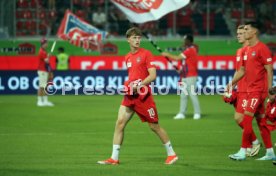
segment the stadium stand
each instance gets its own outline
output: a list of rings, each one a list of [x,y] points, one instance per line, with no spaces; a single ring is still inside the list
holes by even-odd
[[[276,2],[272,0],[263,1],[257,0],[244,0],[242,5],[242,1],[228,0],[213,0],[211,4],[207,4],[207,0],[191,0],[190,4],[183,8],[173,13],[171,13],[165,16],[158,21],[141,24],[141,27],[145,30],[150,32],[154,35],[172,35],[174,30],[179,36],[188,33],[193,33],[196,35],[230,35],[234,28],[242,22],[253,20],[259,20],[263,27],[261,32],[271,35],[276,34],[275,30]],[[108,9],[105,9],[105,0],[57,0],[53,1],[31,0],[17,0],[16,11],[16,36],[43,35],[47,34],[51,35],[55,35],[66,9],[70,9],[78,16],[92,24],[93,24],[92,19],[93,13],[97,11],[98,8],[102,8],[107,17],[107,23],[103,25],[103,29],[108,30],[112,35],[117,36],[124,35],[126,29],[131,25],[122,13],[107,0],[107,4]],[[228,4],[228,6],[224,6],[223,4]]]

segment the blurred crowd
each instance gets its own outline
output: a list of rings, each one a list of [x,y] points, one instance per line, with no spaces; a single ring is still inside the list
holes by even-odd
[[[258,20],[263,26],[261,32],[270,35],[275,35],[276,33],[275,27],[276,21],[276,0],[242,0],[227,0],[191,0],[187,6],[175,12],[168,14],[157,21],[145,23],[140,25],[141,28],[149,32],[153,35],[163,35],[168,36],[176,34],[182,35],[186,33],[192,33],[196,35],[230,35],[232,29],[243,22],[253,20]],[[17,15],[17,36],[34,35],[44,35],[46,34],[55,35],[66,10],[69,9],[78,16],[100,29],[107,30],[111,35],[118,36],[124,35],[126,30],[131,25],[124,14],[108,0],[77,0],[50,0],[46,1],[38,0],[17,0]]]

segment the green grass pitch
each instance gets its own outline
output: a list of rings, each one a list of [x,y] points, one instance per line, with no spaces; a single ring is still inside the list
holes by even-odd
[[[256,157],[240,162],[228,159],[228,155],[239,150],[241,138],[241,131],[232,118],[234,109],[229,105],[225,104],[219,96],[200,96],[203,118],[197,121],[192,119],[192,109],[189,105],[187,120],[172,120],[179,107],[179,99],[178,95],[154,96],[159,111],[160,123],[167,131],[175,150],[180,158],[176,164],[168,166],[163,164],[166,157],[165,150],[158,138],[151,132],[146,123],[141,123],[136,114],[126,128],[124,144],[121,149],[120,158],[121,163],[119,166],[101,165],[95,164],[99,160],[106,159],[111,156],[112,141],[114,126],[117,116],[117,112],[122,96],[52,96],[48,98],[57,105],[53,107],[36,107],[36,96],[25,96],[0,96],[0,176],[90,176],[177,176],[182,175],[189,176],[228,176],[259,176],[263,175],[270,176],[275,175],[276,168],[271,161],[255,161]],[[254,128],[260,140],[259,132],[254,120]],[[264,155],[266,149],[262,148],[259,155]],[[274,143],[276,140],[275,132],[272,136]]]

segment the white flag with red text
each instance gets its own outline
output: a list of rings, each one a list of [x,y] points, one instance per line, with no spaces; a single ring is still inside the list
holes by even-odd
[[[144,23],[150,21],[158,20],[159,19],[170,12],[177,10],[187,5],[190,1],[191,0],[110,0],[121,10],[122,10],[125,15],[126,15],[130,22],[135,23]]]

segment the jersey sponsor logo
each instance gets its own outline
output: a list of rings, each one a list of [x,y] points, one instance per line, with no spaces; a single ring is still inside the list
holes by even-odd
[[[164,1],[162,0],[152,0],[148,1],[142,0],[134,0],[136,1],[130,0],[113,0],[128,9],[137,13],[146,13],[153,9],[158,9],[162,3]]]
[[[246,54],[243,58],[243,60],[247,60],[247,56]]]
[[[127,62],[127,66],[129,69],[132,65],[132,63],[131,62]]]
[[[239,61],[240,61],[240,56],[236,57],[236,60]]]
[[[272,62],[272,58],[267,58],[267,62]]]

